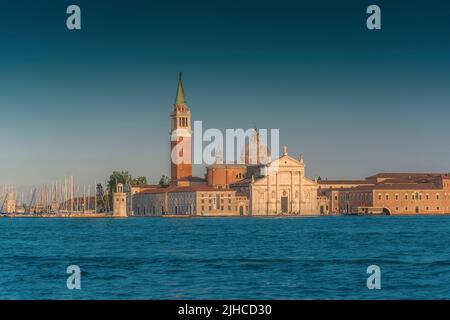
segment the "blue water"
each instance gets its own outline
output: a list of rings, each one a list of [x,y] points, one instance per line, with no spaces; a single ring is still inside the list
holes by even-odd
[[[203,218],[187,219],[137,218],[119,220],[109,219],[0,219],[0,299],[435,299],[450,298],[450,217],[425,217],[330,217],[286,219],[242,218]],[[82,271],[81,290],[68,290],[66,268],[70,265],[79,265]],[[368,290],[366,285],[368,265],[377,264],[381,269],[381,290]]]

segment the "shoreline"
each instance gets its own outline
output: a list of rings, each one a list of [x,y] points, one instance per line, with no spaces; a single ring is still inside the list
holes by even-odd
[[[71,214],[73,215],[65,214],[4,214],[0,215],[0,218],[37,218],[43,219],[47,218],[52,219],[58,218],[71,219],[116,219],[139,218],[157,218],[180,219],[217,218],[250,219],[255,218],[272,219],[276,218],[283,219],[319,218],[322,217],[348,217],[352,216],[363,217],[379,217],[384,216],[397,217],[405,217],[409,216],[414,217],[441,216],[450,216],[450,213],[440,214],[398,214],[394,215],[358,214],[324,215],[251,215],[243,216],[235,215],[237,216],[223,215],[177,215],[171,214],[155,216],[137,216],[115,217],[110,213],[99,213],[97,214]]]

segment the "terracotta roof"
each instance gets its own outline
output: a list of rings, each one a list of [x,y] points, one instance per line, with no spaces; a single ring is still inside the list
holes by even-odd
[[[366,191],[387,190],[421,190],[438,189],[442,189],[434,183],[417,183],[399,184],[381,183],[374,185],[363,185],[351,188],[344,188],[339,191]]]
[[[171,185],[173,186],[163,187],[159,186],[158,188],[149,189],[145,189],[137,193],[136,194],[136,195],[147,194],[151,194],[164,193],[169,191],[175,188],[177,188],[177,186]]]
[[[317,180],[318,184],[371,184],[373,183],[366,180]]]
[[[205,185],[181,186],[171,185],[173,186],[166,187],[162,187],[155,189],[144,190],[141,192],[137,193],[137,195],[146,194],[159,194],[177,192],[196,192],[200,191],[221,192],[226,192],[233,191],[235,190],[227,189],[220,189]]]
[[[390,173],[382,172],[366,178],[366,179],[375,178],[392,178],[409,179],[413,179],[431,177],[437,177],[443,175],[440,173]]]
[[[432,189],[439,189],[441,188],[434,183],[427,183],[407,184],[393,184],[387,183],[385,184],[378,184],[374,186],[374,190],[380,189],[389,190],[408,190],[415,189],[413,190]]]
[[[139,185],[135,185],[131,187],[135,188],[158,188],[161,186],[157,185],[143,184]]]
[[[174,182],[179,181],[196,182],[206,182],[206,179],[200,177],[196,177],[192,176],[191,177],[187,177],[175,180]]]
[[[223,189],[216,188],[211,186],[203,185],[195,185],[191,186],[180,186],[168,192],[196,192],[200,191],[219,192],[228,192],[233,191],[235,190],[227,189],[223,188]]]

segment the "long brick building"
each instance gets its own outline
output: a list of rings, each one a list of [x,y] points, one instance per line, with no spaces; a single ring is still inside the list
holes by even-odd
[[[394,215],[417,214],[450,214],[450,175],[446,174],[432,173],[380,173],[360,181],[350,180],[331,181],[325,180],[319,182],[318,196],[327,200],[320,204],[321,210],[330,214],[383,214]]]

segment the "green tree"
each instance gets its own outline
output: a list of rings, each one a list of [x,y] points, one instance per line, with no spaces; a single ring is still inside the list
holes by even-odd
[[[161,180],[160,178],[159,185],[162,187],[168,187],[170,185],[171,181],[171,180],[168,176],[164,175],[162,175]]]
[[[139,176],[136,178],[131,180],[133,181],[129,182],[131,183],[131,185],[135,186],[140,185],[144,185],[148,184],[147,178],[143,176]]]
[[[111,194],[112,195],[115,191],[117,183],[128,184],[126,183],[131,183],[132,177],[129,173],[128,171],[114,171],[107,182],[109,194]]]
[[[106,210],[105,194],[104,190],[103,185],[99,183],[96,187],[96,195],[97,201],[96,205],[98,213],[99,212],[105,212]]]
[[[108,200],[109,207],[112,207],[112,197],[116,189],[116,187],[117,183],[128,184],[129,184],[133,186],[144,184],[148,184],[147,179],[145,176],[138,176],[137,178],[133,178],[131,174],[127,171],[114,171],[109,178],[108,182],[107,183],[108,191],[109,191],[107,196]]]

